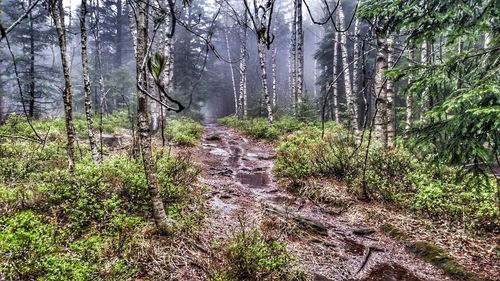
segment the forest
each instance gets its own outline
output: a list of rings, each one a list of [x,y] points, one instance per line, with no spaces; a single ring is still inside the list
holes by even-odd
[[[81,280],[340,281],[491,281],[500,280],[500,1],[494,0],[11,0],[0,0],[0,280]]]

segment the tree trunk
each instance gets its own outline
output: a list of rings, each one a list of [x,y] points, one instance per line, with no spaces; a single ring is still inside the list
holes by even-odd
[[[334,44],[332,58],[333,58],[332,65],[332,79],[334,83],[332,87],[332,101],[333,99],[332,108],[332,112],[333,116],[332,117],[336,123],[340,123],[340,118],[338,104],[338,79],[335,78],[338,76],[338,55],[339,39],[340,35],[338,32],[334,31],[335,33],[334,39],[335,37],[335,39],[333,43]]]
[[[362,68],[362,62],[361,60],[362,54],[360,54],[361,50],[361,42],[359,38],[360,34],[360,21],[357,17],[354,24],[354,60],[356,60],[353,65],[353,89],[352,87],[353,95],[353,100],[355,116],[356,122],[358,119],[358,105],[357,101],[359,97],[360,93],[360,80]],[[359,124],[355,128],[357,131],[359,128]]]
[[[291,29],[290,54],[291,52],[290,58],[290,62],[289,62],[291,70],[290,77],[290,84],[291,94],[290,92],[292,110],[294,115],[296,115],[296,100],[297,94],[296,96],[297,88],[297,52],[296,54],[297,46],[297,20],[296,22],[297,16],[297,0],[294,0],[293,7],[293,17],[291,25]]]
[[[375,86],[375,94],[377,98],[375,102],[376,108],[375,124],[376,136],[377,140],[381,142],[384,148],[387,147],[387,94],[385,84],[385,76],[384,74],[387,69],[387,46],[385,41],[381,38],[377,38],[377,48],[376,63]]]
[[[394,85],[394,81],[391,79],[387,79],[386,85],[387,91],[387,144],[389,148],[394,147],[394,143],[396,131],[396,120],[394,104],[395,94]],[[394,67],[395,60],[394,55],[394,36],[391,34],[387,40],[388,53],[387,56],[387,63],[390,68]]]
[[[102,65],[102,58],[100,40],[100,19],[99,10],[100,4],[99,0],[96,0],[96,8],[94,8],[94,33],[93,31],[96,50],[95,49],[96,55],[96,67],[98,75],[98,79],[99,93],[98,92],[99,100],[99,110],[100,114],[99,119],[100,117],[99,132],[100,148],[101,156],[103,151],[103,140],[102,142],[103,134],[103,116],[104,112],[107,112],[106,106],[106,102],[104,82],[103,72]]]
[[[90,148],[93,161],[97,165],[100,161],[100,157],[97,146],[93,124],[92,108],[91,101],[91,87],[89,73],[89,68],[87,46],[88,46],[87,41],[86,18],[87,10],[87,5],[86,0],[82,0],[81,3],[80,21],[81,41],[82,72],[83,77],[84,89],[84,93],[85,113],[87,122],[87,126],[89,141]]]
[[[170,22],[168,21],[164,26],[164,30],[162,36],[163,53],[166,59],[166,63],[165,68],[163,75],[163,83],[165,86],[166,91],[170,94],[173,90],[173,85],[172,81],[174,64],[173,66],[173,38],[169,38],[167,35],[169,32],[170,26]],[[162,146],[165,146],[166,142],[165,132],[165,128],[166,116],[164,108],[160,104],[160,121],[162,142]],[[163,95],[159,92],[160,101],[163,102]]]
[[[4,100],[4,94],[3,85],[2,76],[0,76],[0,125],[2,125],[4,120],[4,103],[3,98]]]
[[[67,145],[66,145],[68,157],[68,168],[70,176],[73,181],[75,180],[75,173],[74,169],[75,163],[74,147],[75,137],[75,133],[73,121],[72,104],[72,89],[70,71],[67,53],[67,46],[65,28],[64,10],[62,0],[49,0],[50,12],[56,28],[60,50],[61,62],[62,62],[64,78],[65,83],[63,93],[63,98],[65,117],[65,122],[67,134]]]
[[[341,56],[342,58],[343,69],[347,69],[343,73],[344,77],[346,96],[347,110],[352,128],[357,132],[358,126],[357,118],[356,101],[352,89],[352,82],[349,64],[347,42],[347,31],[340,33]],[[339,2],[338,12],[339,18],[339,29],[344,31],[345,27],[345,18],[343,8],[341,2]]]
[[[235,73],[234,74],[233,64],[231,56],[231,55],[228,34],[227,28],[224,33],[225,33],[225,37],[227,53],[229,62],[230,62],[229,65],[233,90],[234,99],[235,115],[237,116],[239,115],[238,106],[238,94],[236,86]]]
[[[277,65],[276,61],[277,49],[276,44],[274,44],[272,50],[272,59],[271,57],[272,63],[272,106],[275,108],[277,105],[277,75],[276,71]]]
[[[241,118],[247,116],[246,87],[247,63],[247,27],[246,25],[248,21],[247,19],[248,15],[246,9],[245,10],[244,23],[242,27],[241,37],[240,42],[241,40],[240,51],[240,59],[239,72],[240,76],[239,91],[239,109],[240,107],[239,116]]]
[[[405,130],[404,139],[407,140],[409,136],[408,135],[408,134],[410,130],[413,125],[413,98],[411,92],[412,91],[407,91],[406,96],[406,119]],[[415,54],[414,47],[410,46],[408,53],[408,66],[413,67],[415,64]],[[412,74],[409,78],[408,84],[410,87],[414,80],[413,75]]]
[[[31,10],[28,15],[29,25],[29,30],[30,52],[30,57],[29,80],[29,99],[28,114],[31,119],[35,117],[35,98],[36,100],[35,91],[35,56],[34,31],[34,25],[33,18]],[[31,6],[31,0],[29,0],[27,5]]]
[[[429,98],[429,89],[426,87],[422,93],[422,105],[421,120],[424,120],[425,114],[428,112],[429,108],[430,99]],[[430,54],[429,55],[430,48],[429,43],[426,39],[422,44],[421,57],[421,64],[425,66],[429,64]]]
[[[297,12],[296,10],[297,16],[297,75],[296,88],[297,86],[296,95],[296,101],[298,107],[302,101],[303,97],[304,79],[304,35],[303,28],[302,5],[302,0],[296,0]]]
[[[171,232],[171,225],[166,215],[164,206],[158,186],[156,175],[155,166],[152,155],[151,139],[148,112],[148,104],[146,95],[140,91],[140,87],[145,89],[147,82],[145,70],[142,66],[146,55],[148,33],[147,18],[147,13],[149,0],[143,1],[136,1],[137,10],[136,33],[136,65],[137,79],[138,103],[137,111],[138,117],[138,127],[139,139],[143,161],[144,169],[150,195],[151,205],[156,226],[161,232],[166,233]]]
[[[273,123],[273,115],[272,108],[269,96],[268,81],[267,82],[266,60],[266,44],[262,42],[261,41],[258,45],[258,52],[261,71],[262,89],[264,96],[264,102],[266,106],[268,118],[268,121],[270,125]]]
[[[123,46],[123,17],[122,0],[117,0],[116,9],[117,9],[116,16],[116,38],[115,43],[116,47],[115,62],[115,67],[118,67],[117,68],[122,66]]]

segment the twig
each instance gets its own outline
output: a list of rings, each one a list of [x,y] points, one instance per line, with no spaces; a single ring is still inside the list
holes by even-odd
[[[360,267],[356,272],[354,275],[356,275],[361,272],[361,271],[366,265],[373,251],[374,252],[381,252],[385,250],[379,248],[370,246],[369,248],[368,246],[368,250],[364,257],[364,259]]]
[[[41,144],[45,143],[44,142],[44,141],[40,139],[38,139],[22,136],[10,135],[0,134],[0,138],[4,138],[19,139],[25,140]]]

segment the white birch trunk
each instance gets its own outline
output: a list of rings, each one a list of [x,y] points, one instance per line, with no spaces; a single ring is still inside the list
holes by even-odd
[[[237,92],[235,76],[233,66],[231,54],[230,49],[228,34],[227,30],[225,30],[225,37],[227,53],[229,62],[230,62],[229,65],[231,76],[232,85],[233,89],[234,101],[235,111],[235,115],[239,115],[238,106],[238,92]]]
[[[357,100],[360,93],[360,80],[362,68],[361,61],[361,42],[359,39],[360,25],[360,21],[357,17],[354,24],[354,59],[355,61],[353,65],[353,86],[352,90],[353,94],[354,113],[354,117],[357,121],[358,115],[358,107]],[[356,121],[356,126],[354,127],[357,134],[359,131],[359,125]]]
[[[298,106],[301,103],[303,98],[304,84],[304,35],[303,28],[302,5],[302,0],[296,0],[297,6],[297,53],[297,74],[296,88],[297,86],[296,95],[296,100]]]
[[[394,83],[393,79],[387,79],[386,85],[387,91],[387,146],[390,148],[394,147],[395,134],[396,128],[396,121],[394,103],[395,96]],[[389,68],[394,67],[395,60],[394,55],[394,36],[391,34],[387,40],[388,53],[387,56],[387,63]]]
[[[277,106],[277,75],[276,71],[277,65],[276,61],[277,49],[275,44],[274,44],[271,52],[272,68],[271,67],[272,75],[272,106],[275,107]]]
[[[352,86],[352,80],[350,70],[348,57],[347,38],[347,31],[340,33],[341,54],[343,66],[344,70],[345,68],[344,75],[345,88],[346,94],[347,112],[349,116],[351,126],[357,131],[358,125],[357,119],[356,100],[353,95]],[[338,12],[339,18],[339,29],[343,31],[345,28],[345,17],[343,9],[341,2],[339,2]]]
[[[89,141],[90,148],[93,161],[96,164],[100,163],[100,155],[98,150],[97,143],[95,138],[95,134],[93,122],[92,106],[91,95],[91,87],[89,73],[88,53],[87,49],[88,45],[86,24],[87,6],[86,0],[82,0],[80,8],[81,9],[80,16],[81,55],[82,65],[82,70],[84,89],[84,97],[85,113],[87,124],[87,129]]]
[[[405,134],[404,136],[405,140],[409,138],[408,134],[410,130],[413,125],[413,97],[410,91],[407,91],[406,96],[406,119],[405,130]],[[408,54],[408,65],[412,68],[415,64],[415,51],[413,46],[412,45],[409,49]],[[413,76],[412,74],[409,78],[408,84],[410,85],[412,84],[414,80]]]
[[[332,72],[332,77],[333,81],[335,81],[332,87],[332,94],[333,106],[332,111],[334,120],[336,123],[340,123],[340,118],[338,104],[338,84],[339,86],[338,79],[335,78],[338,76],[338,57],[339,41],[340,35],[338,32],[334,31],[335,33],[334,39],[335,37],[335,39],[333,43],[334,44],[333,51]]]
[[[387,69],[387,46],[385,40],[377,37],[377,48],[376,63],[375,86],[375,94],[377,98],[375,102],[376,106],[375,126],[376,136],[377,140],[382,143],[383,147],[387,147],[387,110],[386,106],[387,102],[387,94],[385,84],[385,77],[384,73]]]
[[[266,106],[268,116],[268,120],[269,124],[273,124],[273,115],[271,103],[269,96],[268,81],[267,82],[266,60],[266,47],[265,43],[260,42],[258,46],[258,50],[259,60],[261,71],[262,89],[264,96],[264,102]]]
[[[247,18],[248,17],[246,9],[245,10],[244,23],[241,29],[241,37],[240,42],[241,40],[240,51],[240,59],[239,72],[240,76],[239,93],[239,117],[246,117],[247,115],[246,89],[247,62],[247,29],[246,25],[248,21]]]
[[[141,68],[146,55],[148,33],[147,18],[148,0],[136,2],[138,12],[136,26],[137,30],[136,43],[136,63],[138,100],[137,107],[138,129],[140,145],[143,159],[144,170],[150,196],[152,211],[156,226],[161,232],[167,233],[171,232],[171,225],[169,220],[166,215],[163,201],[162,200],[156,176],[155,165],[152,153],[150,129],[148,115],[148,107],[146,95],[140,90],[140,86],[146,89],[146,71]]]
[[[426,87],[422,93],[422,105],[421,116],[421,120],[424,120],[425,116],[429,109],[429,89],[427,88]],[[421,64],[425,66],[428,65],[429,59],[430,59],[429,50],[429,43],[427,40],[422,43],[421,54]]]
[[[292,25],[291,32],[291,43],[290,48],[291,58],[290,62],[291,70],[291,87],[290,85],[291,91],[290,95],[291,97],[291,103],[293,114],[296,115],[296,107],[297,99],[296,101],[297,93],[297,52],[296,54],[297,46],[297,20],[296,22],[297,16],[297,0],[293,0],[293,17],[291,25]]]
[[[67,41],[65,29],[65,21],[64,10],[62,0],[49,0],[49,9],[57,31],[61,60],[63,68],[64,80],[63,100],[65,117],[65,121],[67,137],[67,145],[66,145],[68,157],[68,170],[73,181],[75,178],[75,157],[74,152],[75,132],[73,120],[72,101],[72,92],[71,77],[68,58],[67,47]]]

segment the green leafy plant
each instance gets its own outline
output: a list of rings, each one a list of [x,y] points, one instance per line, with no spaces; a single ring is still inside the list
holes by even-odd
[[[210,280],[305,280],[305,275],[293,267],[293,258],[286,249],[286,245],[277,241],[271,240],[266,240],[262,233],[257,229],[250,229],[252,230],[238,232],[232,239],[224,243],[221,247],[224,263],[219,265],[216,270],[212,273]]]

